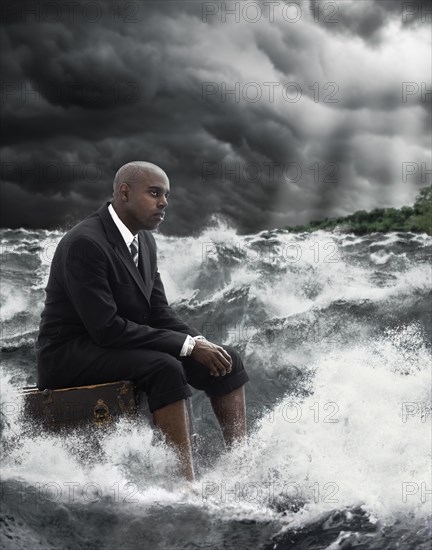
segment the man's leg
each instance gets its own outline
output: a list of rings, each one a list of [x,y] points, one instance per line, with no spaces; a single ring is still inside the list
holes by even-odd
[[[211,396],[210,399],[213,410],[221,427],[222,432],[227,448],[231,449],[235,444],[240,443],[246,439],[246,413],[244,389],[243,386],[225,395]]]
[[[205,390],[210,399],[213,410],[220,425],[226,446],[230,448],[237,442],[243,441],[246,437],[246,413],[244,385],[249,379],[239,353],[233,347],[223,345],[224,349],[228,352],[232,359],[232,371],[223,376],[211,376],[208,368],[190,357],[185,358],[183,362],[189,384],[198,389]]]
[[[159,428],[165,436],[168,443],[172,444],[180,461],[182,474],[188,481],[194,481],[194,475],[192,455],[189,431],[189,423],[185,400],[181,400],[174,403],[170,404],[158,409],[153,412],[153,419],[155,426]]]
[[[121,380],[130,380],[134,381],[138,389],[146,393],[155,426],[166,436],[167,443],[172,444],[181,464],[181,472],[187,480],[193,480],[194,476],[186,401],[192,394],[187,383],[182,363],[169,354],[153,350],[137,348],[127,349],[108,349],[98,347],[88,338],[81,338],[78,345],[69,345],[63,356],[69,357],[70,365],[69,373],[76,365],[81,365],[86,358],[91,357],[91,361],[80,373],[75,375],[71,374],[69,380],[60,380],[50,382],[60,382],[57,387],[78,386],[96,384]],[[55,383],[48,384],[44,387],[55,387]]]

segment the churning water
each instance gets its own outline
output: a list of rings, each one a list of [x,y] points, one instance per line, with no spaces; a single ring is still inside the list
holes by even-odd
[[[297,234],[282,230],[265,231],[255,235],[241,236],[219,221],[197,237],[177,238],[156,234],[160,270],[169,301],[182,317],[211,340],[235,346],[240,351],[251,380],[246,386],[249,439],[243,446],[227,452],[206,396],[195,391],[192,402],[199,443],[194,457],[199,475],[193,492],[186,491],[179,479],[174,454],[154,437],[147,422],[122,420],[109,430],[63,435],[43,435],[22,422],[19,388],[35,383],[35,356],[33,351],[51,258],[62,233],[54,231],[2,230],[2,440],[2,544],[9,549],[230,549],[429,549],[431,545],[431,258],[432,237],[407,233],[374,234],[362,237],[321,231]]]

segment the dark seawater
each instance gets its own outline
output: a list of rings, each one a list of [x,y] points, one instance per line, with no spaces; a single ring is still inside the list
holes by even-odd
[[[110,429],[54,435],[43,434],[21,417],[20,387],[35,384],[35,358],[33,349],[51,258],[62,233],[54,231],[1,230],[2,246],[1,306],[2,310],[1,431],[1,544],[4,549],[148,549],[157,550],[226,549],[241,550],[328,549],[431,549],[431,267],[432,237],[408,233],[374,234],[363,237],[323,232],[292,234],[283,230],[265,231],[253,236],[238,236],[234,230],[218,222],[196,238],[168,238],[156,233],[160,269],[169,301],[182,316],[213,341],[233,345],[241,352],[252,381],[246,385],[249,436],[248,443],[228,453],[206,397],[198,391],[193,395],[194,424],[199,435],[195,458],[199,476],[192,493],[178,479],[176,459],[171,451],[155,438],[147,422],[122,420]]]

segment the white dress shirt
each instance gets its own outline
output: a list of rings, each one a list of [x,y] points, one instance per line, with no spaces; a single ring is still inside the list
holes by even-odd
[[[113,220],[121,234],[126,244],[129,251],[130,251],[130,246],[134,238],[134,236],[125,224],[124,224],[115,211],[111,203],[110,203],[108,207],[108,211],[109,211]],[[139,255],[139,250],[138,253]]]
[[[122,236],[127,246],[128,250],[130,250],[130,245],[134,238],[134,236],[125,224],[124,224],[115,211],[111,203],[108,205],[108,210],[114,222]],[[185,357],[190,344],[192,344],[194,339],[206,340],[205,336],[199,335],[194,337],[187,335],[184,343],[180,352],[180,356]]]

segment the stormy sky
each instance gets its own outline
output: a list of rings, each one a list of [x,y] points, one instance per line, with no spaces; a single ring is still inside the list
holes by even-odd
[[[166,218],[159,231],[166,234],[186,235],[198,232],[216,214],[245,234],[353,212],[357,210],[412,204],[420,188],[431,183],[431,1],[362,0],[324,1],[244,1],[240,2],[76,0],[1,2],[1,221],[3,227],[68,228],[110,199],[114,174],[123,163],[144,159],[160,165],[170,177],[171,195]]]

